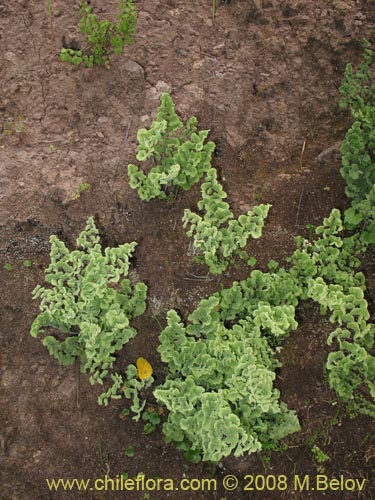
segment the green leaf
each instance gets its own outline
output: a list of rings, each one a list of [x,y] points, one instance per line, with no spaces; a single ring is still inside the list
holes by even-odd
[[[368,226],[367,230],[363,231],[361,234],[361,239],[366,243],[370,244],[374,244],[375,242],[375,223]]]
[[[351,207],[345,211],[345,223],[351,226],[356,226],[361,223],[363,219],[361,214],[357,212],[355,208]]]
[[[147,435],[149,435],[155,431],[156,429],[155,425],[149,422],[144,425],[144,433]]]
[[[126,457],[131,458],[135,456],[135,448],[131,446],[125,449],[125,453]]]
[[[253,256],[252,256],[248,259],[247,264],[251,267],[252,267],[256,265],[257,261],[257,259]]]

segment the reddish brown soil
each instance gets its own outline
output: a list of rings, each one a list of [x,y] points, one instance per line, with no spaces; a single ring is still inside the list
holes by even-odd
[[[119,357],[119,369],[143,355],[153,363],[157,382],[162,382],[166,372],[157,354],[159,323],[164,324],[166,311],[173,306],[187,316],[201,298],[246,275],[244,263],[232,268],[223,276],[205,280],[207,269],[194,263],[181,222],[184,207],[194,209],[199,196],[199,186],[180,196],[173,206],[159,200],[144,204],[128,186],[126,165],[135,160],[136,130],[151,123],[161,92],[169,90],[183,119],[196,114],[201,128],[209,128],[219,151],[214,161],[236,215],[258,202],[270,202],[273,206],[262,238],[250,245],[261,269],[270,258],[281,259],[294,249],[294,236],[306,233],[306,223],[319,224],[333,207],[343,208],[348,204],[339,172],[340,158],[337,145],[351,122],[347,113],[338,109],[339,88],[346,62],[360,60],[362,37],[374,40],[375,8],[374,0],[287,1],[265,0],[234,0],[220,4],[213,24],[209,1],[147,0],[135,2],[139,15],[136,43],[114,59],[110,70],[78,68],[58,61],[63,36],[74,37],[79,16],[76,0],[52,0],[52,21],[48,19],[47,2],[19,0],[0,3],[1,33],[0,240],[2,383],[1,444],[4,475],[0,495],[5,500],[147,498],[143,492],[49,492],[44,478],[94,478],[125,473],[178,479],[216,477],[219,484],[226,474],[286,474],[290,483],[287,491],[224,491],[220,485],[218,492],[149,492],[151,499],[201,500],[375,498],[375,423],[367,417],[351,420],[325,382],[323,367],[328,351],[326,339],[331,327],[312,304],[305,304],[299,311],[300,327],[286,343],[282,356],[284,364],[277,382],[285,402],[298,413],[303,431],[287,438],[283,451],[226,459],[218,466],[188,464],[177,450],[163,443],[161,430],[145,437],[140,424],[120,420],[121,402],[105,408],[97,406],[98,387],[92,387],[77,367],[61,367],[28,332],[39,306],[30,299],[33,288],[43,281],[43,271],[49,261],[49,236],[55,233],[72,247],[88,216],[95,215],[106,246],[136,240],[138,244],[132,276],[148,283],[150,301],[147,313],[135,322],[139,333]],[[293,474],[316,476],[319,472],[333,477],[368,479],[364,492],[316,491],[292,491]],[[375,273],[373,254],[363,263],[368,279],[368,300],[374,311]],[[91,1],[100,16],[115,18],[118,1]],[[309,449],[314,441],[331,457],[319,470]],[[75,202],[71,196],[83,181],[92,187]],[[24,116],[25,130],[9,133],[10,124],[18,125]],[[135,457],[127,458],[123,450],[134,445]],[[3,268],[6,262],[13,265],[11,273]],[[25,259],[34,262],[31,268],[24,267]]]

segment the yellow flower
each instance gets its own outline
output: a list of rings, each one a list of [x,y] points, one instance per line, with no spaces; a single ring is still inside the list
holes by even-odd
[[[138,372],[138,376],[140,380],[143,380],[149,378],[153,373],[153,369],[151,365],[147,360],[142,357],[140,357],[136,360],[136,364]]]

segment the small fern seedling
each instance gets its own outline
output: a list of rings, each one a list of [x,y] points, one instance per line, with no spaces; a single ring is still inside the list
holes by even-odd
[[[88,2],[84,2],[80,9],[81,18],[79,26],[82,34],[86,35],[87,39],[87,45],[85,49],[79,50],[63,47],[60,52],[60,60],[73,64],[78,65],[82,63],[91,68],[95,65],[103,65],[108,69],[110,66],[110,61],[112,54],[121,54],[125,45],[129,45],[133,43],[133,38],[136,32],[137,13],[132,0],[120,0],[120,13],[117,17],[117,23],[107,20],[101,21],[93,11]]]

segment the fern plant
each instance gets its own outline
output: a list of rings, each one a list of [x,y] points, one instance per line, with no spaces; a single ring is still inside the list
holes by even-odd
[[[353,72],[353,65],[350,63],[346,65],[344,77],[340,88],[340,92],[342,96],[339,105],[343,108],[349,107],[355,119],[357,113],[364,110],[369,105],[375,106],[375,82],[371,82],[373,78],[371,68],[374,56],[371,44],[367,39],[363,39],[363,50],[362,61],[357,72]]]
[[[205,143],[209,130],[196,132],[197,128],[197,118],[191,117],[186,124],[185,128],[175,112],[175,108],[172,99],[168,93],[164,93],[161,97],[156,119],[149,129],[140,129],[137,136],[138,144],[137,160],[143,162],[147,161],[153,165],[146,174],[134,164],[128,165],[128,172],[131,188],[136,189],[141,200],[149,201],[154,198],[165,199],[172,194],[171,189],[176,190],[180,189],[187,190],[200,180],[203,175],[210,167],[211,156],[216,146],[212,141]]]
[[[369,42],[364,40],[364,49],[362,62],[358,71],[354,72],[351,64],[347,65],[343,82],[340,88],[342,96],[340,107],[349,107],[355,122],[347,132],[341,148],[342,156],[342,167],[340,171],[346,182],[346,194],[353,199],[353,205],[363,200],[375,184],[375,84],[371,69],[373,62],[373,51]]]
[[[373,354],[375,326],[371,323],[365,293],[365,276],[360,272],[361,256],[375,239],[374,130],[374,85],[370,85],[372,57],[371,47],[365,42],[364,61],[356,74],[348,64],[342,89],[342,106],[350,106],[355,122],[344,140],[342,173],[347,183],[347,193],[354,200],[343,221],[340,212],[334,209],[318,228],[310,227],[310,238],[296,237],[296,249],[283,267],[271,260],[268,273],[253,269],[248,278],[203,300],[184,323],[175,310],[168,311],[168,325],[160,334],[159,354],[169,370],[166,380],[154,390],[154,397],[170,411],[163,429],[165,439],[183,451],[188,459],[194,461],[207,460],[216,462],[232,453],[237,456],[273,447],[278,440],[299,429],[298,417],[280,401],[280,393],[274,386],[279,353],[284,339],[298,327],[294,313],[301,300],[312,300],[318,303],[322,314],[327,315],[334,327],[326,341],[331,347],[326,366],[330,387],[355,411],[375,417],[375,358]],[[57,237],[51,237],[51,263],[46,273],[48,288],[37,286],[33,297],[41,299],[41,312],[32,325],[32,335],[36,336],[52,328],[52,333],[42,341],[57,359],[68,365],[80,357],[83,371],[90,371],[92,382],[101,382],[113,366],[115,353],[136,333],[128,322],[145,310],[146,286],[140,282],[134,288],[126,277],[136,242],[101,252],[96,226],[91,217],[77,242],[80,249],[70,252]],[[175,112],[173,102],[168,94],[163,94],[157,117],[150,130],[143,129],[138,132],[138,160],[154,162],[148,176],[134,165],[129,165],[130,184],[144,200],[169,197],[173,188],[188,189],[206,173],[208,177],[202,185],[202,198],[198,205],[204,216],[185,210],[184,225],[190,225],[189,233],[212,273],[224,272],[235,252],[241,252],[250,236],[260,237],[270,205],[261,205],[235,220],[214,169],[209,167],[214,143],[205,143],[208,131],[196,132],[196,118],[191,118],[184,128]],[[152,370],[141,373],[131,364],[124,375],[111,373],[113,384],[98,400],[107,405],[110,398],[127,397],[133,401],[131,408],[138,420],[146,404],[140,392],[153,384]],[[356,230],[347,236],[345,229]]]
[[[38,285],[33,292],[33,299],[41,299],[40,307],[41,311],[32,324],[31,335],[35,337],[47,331],[59,330],[60,334],[46,336],[43,341],[50,354],[66,365],[72,364],[78,357],[81,361],[81,371],[90,373],[90,381],[102,383],[103,379],[111,369],[115,360],[115,351],[120,351],[127,342],[136,335],[136,331],[130,324],[131,319],[145,312],[147,287],[144,283],[137,283],[133,288],[130,281],[124,278],[128,273],[131,258],[136,246],[135,242],[123,244],[116,248],[106,248],[103,254],[99,243],[100,239],[94,220],[90,217],[84,230],[77,239],[78,250],[70,251],[55,235],[51,236],[51,262],[46,271],[45,280],[50,286],[44,287]]]
[[[148,388],[154,383],[154,378],[150,376],[142,380],[139,379],[136,366],[131,364],[127,368],[125,373],[126,377],[125,379],[120,373],[111,374],[112,384],[108,390],[101,395],[98,400],[99,404],[107,406],[111,398],[112,399],[120,399],[123,397],[133,400],[130,409],[134,414],[133,419],[138,422],[146,405],[147,400],[140,397],[140,391]]]
[[[279,392],[274,389],[275,370],[280,364],[276,357],[285,338],[298,327],[294,311],[301,301],[311,299],[320,304],[322,314],[330,313],[330,322],[337,325],[326,341],[333,349],[328,358],[326,365],[329,383],[338,396],[357,412],[375,416],[375,358],[371,352],[374,345],[374,326],[369,321],[367,303],[364,297],[365,281],[363,273],[359,271],[361,253],[365,252],[366,244],[357,234],[347,237],[343,236],[343,224],[340,212],[335,209],[314,232],[314,238],[307,240],[298,236],[296,250],[288,260],[288,270],[272,261],[269,272],[253,270],[248,278],[203,300],[188,318],[188,324],[184,325],[176,312],[172,310],[168,314],[168,326],[161,332],[159,350],[162,361],[168,364],[168,375],[165,382],[154,390],[155,398],[169,410],[168,419],[163,428],[165,439],[184,451],[186,457],[194,461],[205,460],[216,461],[231,453],[238,456],[274,446],[277,440],[297,430],[299,426],[296,415],[281,402]]]
[[[366,251],[366,245],[357,234],[347,237],[343,237],[344,224],[339,210],[333,209],[328,217],[323,220],[323,224],[315,229],[315,237],[312,242],[301,237],[296,237],[297,249],[287,260],[292,266],[289,271],[292,276],[304,286],[313,278],[320,277],[329,283],[340,285],[347,291],[353,285],[365,290],[365,278],[362,272],[358,271],[361,262],[359,257]],[[307,299],[306,290],[302,295],[303,299]]]
[[[204,261],[208,266],[211,273],[220,274],[226,270],[233,255],[238,254],[246,245],[249,237],[257,238],[261,236],[264,223],[271,205],[265,204],[256,206],[246,214],[240,215],[238,219],[234,219],[228,203],[224,201],[227,196],[217,178],[216,169],[212,168],[207,172],[207,177],[201,188],[202,197],[198,204],[198,209],[204,211],[204,217],[185,209],[183,219],[184,227],[191,226],[186,235],[194,238],[194,247],[201,252]]]
[[[363,200],[353,203],[352,206],[345,211],[345,226],[351,230],[355,229],[359,232],[361,239],[364,243],[371,244],[375,244],[375,184]]]
[[[330,322],[339,323],[339,327],[332,332],[328,340],[329,345],[332,345],[334,340],[338,343],[339,349],[329,354],[327,362],[327,369],[330,386],[336,391],[340,398],[346,402],[356,411],[375,417],[375,356],[370,352],[374,344],[374,338],[375,326],[367,322],[369,315],[367,304],[362,289],[352,286],[346,294],[340,285],[327,285],[321,277],[309,282],[308,294],[319,303],[323,312],[331,310]]]
[[[358,272],[360,262],[359,255],[366,250],[367,244],[358,232],[350,237],[342,237],[343,225],[339,211],[335,208],[316,231],[317,239],[313,244],[298,238],[299,247],[290,259],[293,264],[290,272],[296,280],[300,280],[304,290],[300,298],[309,298],[319,303],[322,315],[330,312],[330,322],[338,324],[337,328],[331,333],[327,341],[330,346],[337,345],[337,349],[329,354],[326,366],[329,383],[341,399],[357,412],[375,416],[375,357],[371,352],[374,345],[375,326],[369,322],[368,304],[364,296],[365,286],[365,278],[362,272]]]
[[[161,334],[159,350],[162,360],[169,366],[169,374],[165,382],[153,391],[157,401],[165,405],[169,411],[168,419],[163,428],[165,439],[184,451],[187,458],[193,461],[206,460],[216,462],[232,453],[236,456],[254,452],[274,445],[276,441],[299,429],[297,416],[279,401],[279,391],[273,386],[276,367],[280,365],[273,356],[273,351],[261,331],[269,327],[267,315],[258,312],[228,329],[218,314],[219,298],[215,296],[203,301],[189,318],[189,325],[185,326],[176,312],[172,310],[168,314],[168,325]],[[293,318],[289,327],[294,328]]]
[[[93,11],[88,2],[84,2],[81,6],[80,10],[81,18],[79,26],[81,33],[87,36],[87,47],[83,50],[76,50],[69,48],[62,48],[60,54],[60,60],[77,65],[83,63],[90,68],[96,65],[103,65],[109,69],[111,54],[121,54],[125,45],[129,45],[133,43],[133,38],[136,32],[137,13],[132,0],[120,0],[120,13],[117,17],[117,23],[107,20],[101,21]]]
[[[368,244],[375,243],[375,104],[375,83],[371,68],[373,61],[373,51],[369,42],[365,39],[363,59],[358,71],[354,73],[351,63],[347,65],[344,81],[340,89],[343,96],[340,102],[341,106],[350,108],[354,121],[353,125],[347,133],[341,149],[343,156],[343,165],[340,171],[346,182],[346,194],[353,199],[350,207],[345,212],[345,224],[348,229],[359,232],[363,241]]]

